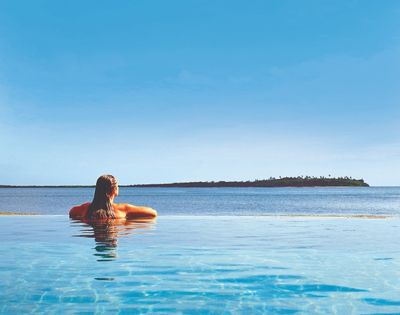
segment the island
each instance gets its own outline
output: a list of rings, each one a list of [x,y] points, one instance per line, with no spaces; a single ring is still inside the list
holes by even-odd
[[[163,184],[148,184],[128,185],[128,187],[175,187],[196,188],[207,187],[205,188],[220,187],[316,187],[339,186],[370,187],[363,179],[356,179],[349,177],[340,177],[336,178],[328,177],[323,177],[299,176],[297,177],[281,177],[277,178],[271,177],[268,179],[249,181],[218,181],[196,182],[165,183]]]
[[[339,186],[368,187],[370,186],[362,179],[355,179],[351,177],[339,177],[335,178],[331,177],[325,177],[299,176],[297,177],[281,177],[277,178],[271,177],[268,179],[249,181],[207,181],[170,183],[152,184],[119,185],[119,187],[183,187],[190,188],[235,187],[316,187]],[[0,185],[0,188],[94,188],[96,185]]]

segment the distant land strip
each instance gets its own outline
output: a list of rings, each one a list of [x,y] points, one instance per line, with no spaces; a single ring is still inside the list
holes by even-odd
[[[356,179],[349,177],[340,177],[336,178],[328,177],[320,177],[300,176],[298,177],[283,177],[277,178],[271,177],[268,179],[249,181],[208,181],[171,183],[151,184],[119,185],[121,187],[173,187],[196,188],[239,187],[320,187],[341,186],[364,187],[370,187],[363,179]],[[94,185],[0,185],[0,188],[94,188]]]
[[[307,176],[303,177],[288,177],[274,178],[272,177],[268,179],[249,181],[234,181],[188,182],[175,183],[130,185],[128,187],[184,187],[188,188],[213,187],[316,187],[339,186],[370,187],[363,179],[354,179],[350,177],[341,177],[337,178],[323,177],[314,177]]]
[[[31,215],[38,215],[35,213],[25,213],[13,212],[1,211],[0,214],[0,216],[4,216],[8,215],[12,216],[16,216]]]

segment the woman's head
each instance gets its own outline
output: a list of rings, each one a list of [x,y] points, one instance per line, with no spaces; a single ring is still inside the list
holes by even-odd
[[[96,183],[96,187],[93,200],[88,210],[87,215],[87,219],[96,219],[115,218],[114,210],[112,206],[112,201],[116,195],[117,196],[119,192],[117,182],[114,176],[110,175],[103,175],[98,178]]]
[[[96,185],[96,189],[95,193],[101,194],[107,196],[111,200],[114,196],[118,195],[118,187],[117,182],[114,176],[112,175],[101,175],[97,180]]]

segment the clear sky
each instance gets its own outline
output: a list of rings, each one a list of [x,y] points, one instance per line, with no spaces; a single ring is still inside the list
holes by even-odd
[[[400,185],[400,1],[377,0],[309,1],[283,0],[221,1],[217,0],[41,1],[8,0],[0,3],[0,184],[93,184],[100,174],[111,173],[123,184],[207,180],[252,180],[275,176],[322,175],[362,177],[372,185]]]

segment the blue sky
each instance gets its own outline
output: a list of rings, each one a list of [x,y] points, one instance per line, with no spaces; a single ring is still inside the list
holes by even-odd
[[[322,175],[362,177],[373,185],[400,185],[400,1],[369,1],[265,1],[160,1],[0,1],[0,184],[93,184],[100,173],[113,173],[122,184],[207,180],[246,180],[273,176]]]

